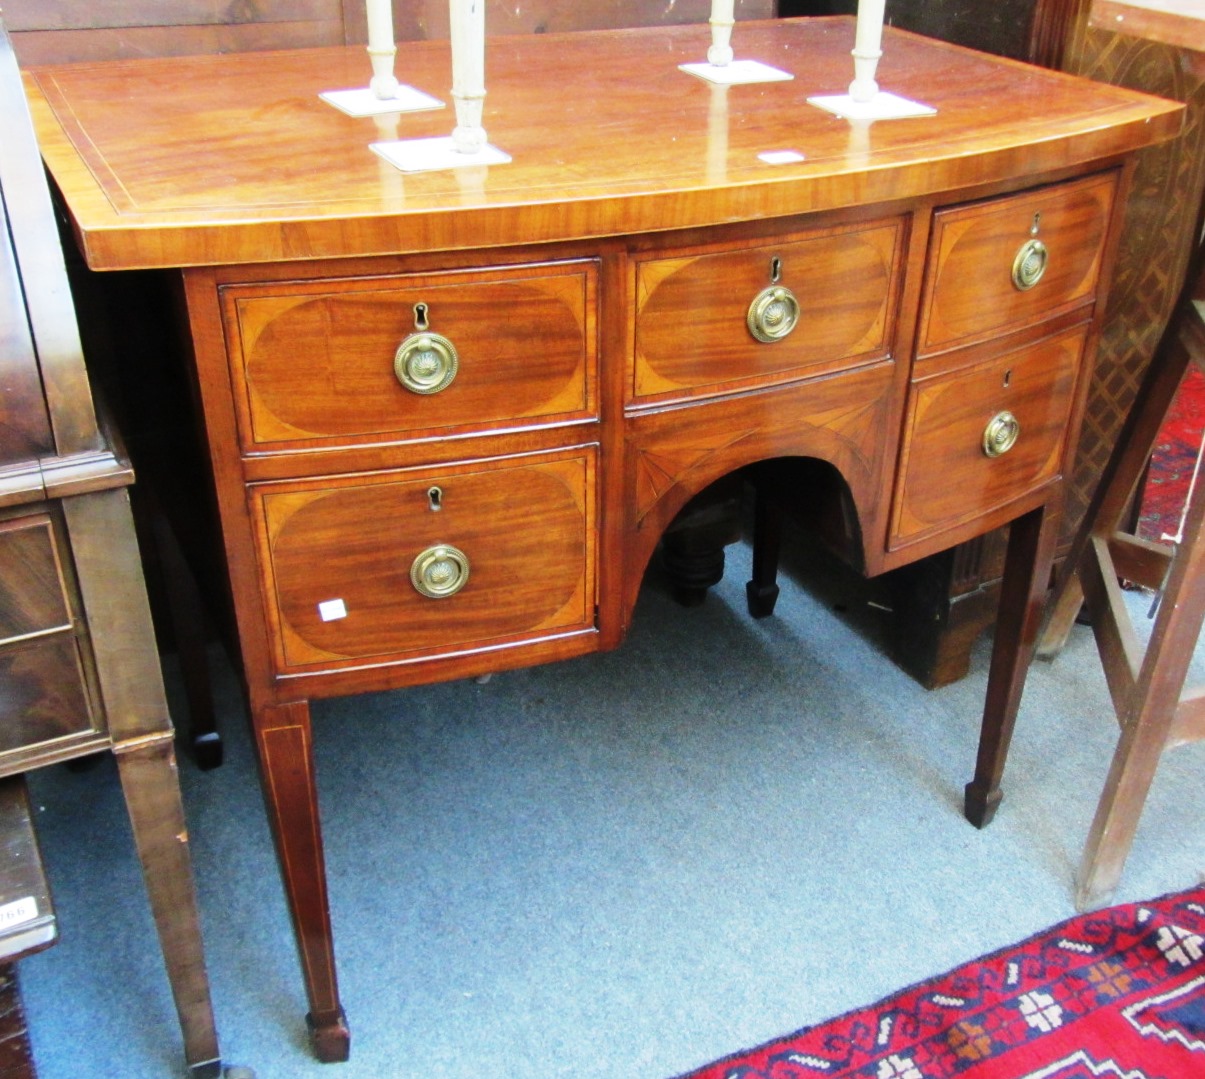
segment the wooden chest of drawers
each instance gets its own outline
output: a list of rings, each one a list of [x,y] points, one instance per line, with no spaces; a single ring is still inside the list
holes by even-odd
[[[889,32],[882,81],[937,108],[936,117],[866,126],[837,120],[805,103],[808,94],[847,86],[850,19],[742,24],[741,52],[793,70],[793,81],[714,90],[676,68],[706,47],[706,28],[514,38],[492,58],[487,127],[512,164],[401,177],[367,150],[377,128],[332,114],[314,95],[361,74],[361,56],[341,50],[242,58],[42,70],[30,79],[46,159],[73,216],[81,248],[95,269],[179,269],[265,787],[305,970],[317,1053],[339,1060],[350,1048],[335,977],[310,736],[310,698],[471,676],[619,646],[653,549],[682,506],[717,482],[780,462],[810,462],[834,480],[861,568],[878,574],[1012,521],[1009,571],[968,814],[980,824],[991,816],[1045,584],[1068,444],[1074,437],[1131,152],[1176,130],[1176,106]],[[167,165],[179,143],[238,115],[240,136],[180,168]],[[183,77],[214,88],[187,123],[155,102]],[[431,44],[406,57],[415,84],[439,87],[448,54]],[[396,122],[406,138],[440,133],[447,116],[422,112]],[[266,169],[265,145],[316,172]],[[797,147],[802,161],[771,165],[760,153]],[[558,108],[566,93],[589,96],[589,115]],[[142,104],[135,119],[125,102],[136,77]]]
[[[6,779],[5,826],[24,820],[24,826],[4,837],[30,840],[27,808],[10,798],[25,771],[110,749],[114,752],[135,842],[180,1022],[186,1059],[193,1079],[214,1079],[222,1070],[202,946],[185,820],[174,753],[174,735],[162,682],[128,495],[133,476],[121,445],[96,403],[85,364],[51,199],[8,36],[0,20],[0,776]],[[13,950],[52,938],[36,932],[54,924],[43,880],[17,866],[1,890],[9,918],[5,927]],[[30,852],[17,843],[9,859],[29,863]],[[93,882],[107,895],[109,882]]]

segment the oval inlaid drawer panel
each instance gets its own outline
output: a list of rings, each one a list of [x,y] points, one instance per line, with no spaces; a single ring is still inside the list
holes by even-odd
[[[909,402],[898,505],[893,531],[895,545],[976,518],[1021,496],[1057,476],[1073,402],[1075,383],[1087,331],[1081,323],[1068,331],[972,367],[914,383]],[[1012,432],[1016,441],[1010,448],[992,447],[999,456],[990,456],[985,440]]]
[[[769,245],[639,262],[636,273],[637,300],[633,392],[636,398],[688,396],[708,392],[721,392],[760,382],[841,369],[887,356],[905,227],[900,218],[863,225],[790,236]],[[776,340],[759,340],[750,324],[750,310],[760,296],[777,285],[790,291],[798,310],[794,328]]]
[[[269,450],[273,445],[346,443],[450,433],[506,425],[589,417],[594,414],[596,265],[592,260],[485,271],[223,287],[222,299],[243,448]],[[403,342],[418,342],[407,364],[419,378],[419,389],[408,388],[394,363]],[[442,388],[432,375],[454,353],[452,376]]]
[[[591,446],[558,453],[527,455],[494,462],[257,486],[251,489],[266,557],[270,606],[278,623],[277,658],[282,670],[347,659],[424,657],[592,628],[595,599],[595,448]],[[420,591],[420,584],[448,590],[433,597]]]
[[[1108,174],[943,211],[935,215],[918,341],[918,355],[937,352],[981,340],[1093,302],[1116,185],[1116,174]]]

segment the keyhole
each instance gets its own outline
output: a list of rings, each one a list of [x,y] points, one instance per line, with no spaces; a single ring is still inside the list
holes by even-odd
[[[432,486],[427,492],[429,509],[434,512],[439,512],[442,508],[442,502],[443,494],[442,489],[438,486]]]
[[[771,283],[775,284],[779,283],[781,276],[782,266],[780,257],[775,256],[771,259],[770,272]]]
[[[422,301],[413,305],[415,329],[423,333],[429,328],[428,311],[428,305]]]
[[[1030,231],[1030,236],[1037,236],[1039,231],[1041,220],[1041,211],[1034,213]]]
[[[1003,383],[1004,387],[1009,387],[1011,381],[1012,373],[1011,368],[1005,372]]]

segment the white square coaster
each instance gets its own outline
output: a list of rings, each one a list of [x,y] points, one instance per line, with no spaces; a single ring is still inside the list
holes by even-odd
[[[725,85],[748,84],[792,80],[794,75],[754,60],[734,60],[727,65],[718,66],[707,63],[691,63],[678,65],[681,70],[713,83]]]
[[[381,99],[369,88],[330,91],[319,93],[320,98],[350,116],[361,117],[403,112],[431,110],[446,107],[444,102],[410,86],[399,85],[395,96],[388,99]]]
[[[872,120],[905,118],[935,115],[937,110],[929,106],[903,98],[885,91],[879,91],[868,102],[856,102],[847,94],[808,97],[808,103],[847,119]]]
[[[458,151],[451,136],[375,143],[370,144],[370,149],[404,172],[433,171],[473,166],[504,164],[512,161],[512,157],[489,143],[476,153],[468,154]]]

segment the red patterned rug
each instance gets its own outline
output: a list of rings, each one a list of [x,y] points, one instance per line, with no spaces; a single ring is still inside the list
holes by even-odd
[[[1153,452],[1147,479],[1141,498],[1137,534],[1146,539],[1159,540],[1166,534],[1172,536],[1177,534],[1201,444],[1202,432],[1205,427],[1205,377],[1195,365],[1190,365],[1163,425]]]
[[[1125,905],[1075,917],[1026,941],[904,991],[881,1002],[709,1065],[680,1079],[1032,1079],[1189,1079],[1205,1077],[1205,890],[1205,886],[1144,903]]]

